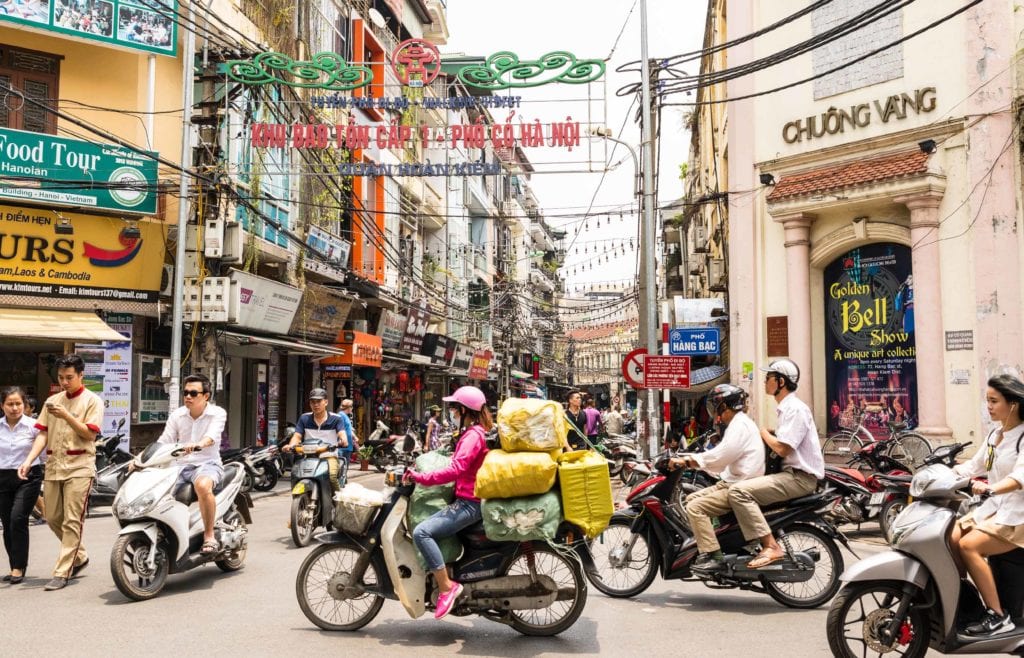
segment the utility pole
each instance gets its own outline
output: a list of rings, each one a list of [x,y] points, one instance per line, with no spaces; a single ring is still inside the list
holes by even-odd
[[[195,33],[191,30],[185,30],[185,42],[183,55],[182,90],[183,106],[181,156],[181,168],[179,184],[179,205],[177,223],[177,240],[174,273],[174,301],[172,321],[172,334],[169,395],[171,408],[175,407],[180,399],[182,345],[183,339],[184,267],[187,238],[190,181],[188,170],[191,166],[192,150],[192,113],[194,86],[195,44]],[[193,23],[195,19],[193,5],[188,1],[188,22]]]
[[[640,0],[642,99],[641,143],[642,157],[642,187],[641,262],[640,318],[641,336],[648,355],[657,355],[658,309],[657,290],[655,272],[656,250],[656,221],[654,211],[654,173],[655,165],[652,118],[652,91],[648,49],[647,1]],[[646,407],[643,411],[646,418],[647,449],[651,455],[657,451],[657,443],[659,435],[659,412],[654,389],[646,389]]]

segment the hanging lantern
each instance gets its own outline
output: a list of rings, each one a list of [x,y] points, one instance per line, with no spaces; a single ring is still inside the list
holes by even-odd
[[[397,379],[399,391],[404,393],[408,391],[409,387],[409,375],[407,371],[403,371],[398,374]]]
[[[416,374],[413,378],[412,383],[413,390],[417,392],[421,391],[423,387],[422,379],[420,374]]]

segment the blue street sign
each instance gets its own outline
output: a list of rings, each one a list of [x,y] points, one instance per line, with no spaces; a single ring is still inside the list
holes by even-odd
[[[703,355],[717,355],[720,351],[720,330],[712,328],[677,328],[671,330],[669,334],[669,354],[674,355],[688,355],[692,356]]]

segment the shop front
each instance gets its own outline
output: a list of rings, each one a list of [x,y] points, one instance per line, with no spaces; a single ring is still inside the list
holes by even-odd
[[[454,358],[458,342],[446,336],[432,333],[428,333],[424,336],[421,354],[429,358],[430,362],[424,380],[423,403],[426,408],[435,405],[443,406],[442,398],[448,395],[448,369]]]
[[[320,361],[320,370],[324,388],[327,390],[332,410],[339,411],[341,400],[348,398],[353,400],[353,423],[357,436],[364,438],[370,434],[376,418],[374,411],[374,393],[383,363],[383,350],[380,336],[357,331],[345,330],[341,333],[341,342],[336,346],[344,351],[344,355],[328,357]]]

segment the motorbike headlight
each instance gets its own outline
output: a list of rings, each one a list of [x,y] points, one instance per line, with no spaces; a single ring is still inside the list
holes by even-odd
[[[935,507],[917,502],[909,504],[893,521],[892,528],[891,546],[897,546],[904,540],[915,530],[934,515]]]
[[[150,491],[129,502],[119,501],[114,507],[114,513],[118,519],[131,519],[140,517],[150,512],[155,505],[157,498],[154,493]]]

